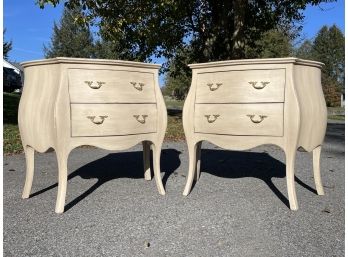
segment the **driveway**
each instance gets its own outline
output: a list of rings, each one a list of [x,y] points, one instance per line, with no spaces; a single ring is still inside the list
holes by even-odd
[[[144,181],[142,171],[142,154],[140,145],[119,153],[92,148],[77,148],[69,156],[69,179],[65,213],[60,215],[54,213],[57,188],[57,164],[54,152],[36,155],[36,169],[31,198],[24,200],[20,198],[24,183],[25,165],[24,155],[4,156],[4,257],[37,256],[94,256],[186,256],[321,256],[344,256],[344,124],[329,123],[321,160],[322,176],[326,196],[316,196],[313,178],[311,157],[309,153],[298,152],[296,166],[296,184],[299,206],[299,211],[290,211],[288,206],[285,175],[284,154],[279,148],[271,146],[258,147],[246,152],[226,151],[207,143],[203,143],[202,162],[202,176],[188,197],[182,197],[188,166],[188,155],[185,143],[166,142],[163,147],[162,158],[162,174],[167,194],[163,197],[157,193],[155,181]]]

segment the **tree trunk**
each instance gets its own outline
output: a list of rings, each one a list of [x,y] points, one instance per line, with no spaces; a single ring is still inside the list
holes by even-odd
[[[234,31],[232,40],[233,42],[233,57],[234,59],[238,59],[245,58],[245,40],[244,33],[245,15],[248,2],[249,1],[241,0],[235,0],[234,3]]]

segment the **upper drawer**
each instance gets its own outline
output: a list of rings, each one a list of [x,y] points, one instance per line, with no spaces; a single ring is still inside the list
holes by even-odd
[[[156,104],[71,104],[71,115],[72,137],[92,136],[113,136],[137,134],[157,132],[157,109]]]
[[[285,69],[274,69],[270,70],[239,70],[216,72],[197,74],[197,80],[196,103],[241,103],[264,102],[284,102],[285,73]]]
[[[78,69],[69,69],[68,78],[69,76],[69,87],[70,101],[73,103],[155,103],[154,78],[153,73],[126,71],[104,70]]]

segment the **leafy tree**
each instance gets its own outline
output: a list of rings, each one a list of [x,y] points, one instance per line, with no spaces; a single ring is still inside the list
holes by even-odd
[[[192,47],[193,60],[197,62],[212,61],[241,58],[246,57],[245,47],[252,47],[262,34],[281,25],[281,27],[298,24],[304,17],[302,12],[308,4],[317,5],[323,2],[329,2],[333,0],[285,0],[281,1],[275,0],[255,0],[251,1],[241,0],[164,0],[142,1],[118,0],[67,0],[65,3],[68,8],[73,9],[77,7],[83,8],[83,16],[78,20],[82,23],[98,25],[105,38],[116,41],[132,51],[131,55],[125,53],[124,58],[135,58],[139,60],[148,60],[152,55],[165,57],[169,59],[173,58],[179,50],[188,46]],[[36,0],[42,9],[48,3],[56,5],[62,0]]]
[[[4,59],[8,60],[6,59],[8,59],[8,55],[9,53],[12,49],[12,41],[5,41],[4,39],[3,44],[3,55]],[[3,39],[6,31],[6,30],[5,28],[3,31]]]
[[[329,77],[336,81],[340,87],[344,87],[344,59],[345,50],[344,52],[345,43],[344,45],[345,39],[343,34],[335,24],[329,28],[327,26],[323,26],[318,33],[313,43],[313,58],[324,63],[325,65],[323,68],[324,75]]]
[[[77,20],[81,17],[81,13],[82,9],[78,7],[74,9],[70,10],[65,8],[61,19],[59,24],[54,23],[53,34],[51,38],[51,42],[48,46],[44,46],[45,57],[49,58],[61,56],[62,57],[73,57],[88,58],[93,57],[94,53],[93,42],[93,38],[88,26],[77,23]]]
[[[261,35],[260,39],[258,39],[252,47],[246,47],[246,58],[272,58],[289,57],[292,52],[292,40],[293,34],[288,33],[283,31],[283,30],[279,28],[277,29],[269,30]]]
[[[316,60],[325,64],[322,70],[322,82],[325,98],[328,106],[338,106],[340,103],[340,94],[344,89],[344,41],[345,41],[343,33],[338,29],[336,25],[331,26],[333,27],[323,26],[318,32],[313,42],[307,40],[296,50],[296,56],[303,58]]]
[[[108,39],[102,36],[95,42],[94,47],[94,53],[96,58],[107,59],[119,59],[134,60],[134,61],[138,60],[136,56],[133,56],[133,52],[129,49],[127,45],[122,45],[119,41],[113,40]]]
[[[313,42],[307,39],[300,45],[300,47],[295,50],[295,56],[305,59],[313,59]]]

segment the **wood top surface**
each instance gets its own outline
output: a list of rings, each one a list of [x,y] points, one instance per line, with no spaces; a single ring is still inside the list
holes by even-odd
[[[260,64],[283,64],[292,63],[302,65],[312,66],[316,67],[321,68],[324,64],[320,62],[310,60],[306,60],[293,57],[289,57],[285,58],[275,58],[255,59],[251,59],[231,60],[214,62],[202,63],[190,64],[188,65],[191,69],[204,68],[220,67],[225,66],[241,65]]]
[[[142,63],[143,62],[126,61],[117,60],[105,59],[99,59],[79,58],[57,57],[55,58],[45,59],[22,62],[21,64],[24,68],[26,67],[38,65],[57,64],[61,63],[76,64],[90,64],[109,65],[113,65],[126,66],[143,68],[158,69],[162,66],[158,64]]]

